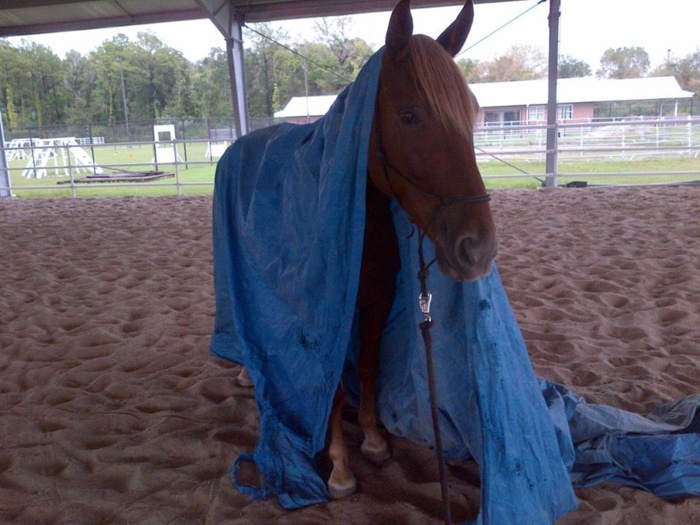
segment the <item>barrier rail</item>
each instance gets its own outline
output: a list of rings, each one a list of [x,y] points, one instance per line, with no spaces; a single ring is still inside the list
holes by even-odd
[[[150,141],[109,143],[94,137],[90,139],[54,141],[51,152],[46,148],[47,140],[11,141],[6,148],[12,192],[20,196],[82,196],[211,193],[213,184],[215,164],[224,149],[220,140],[206,139],[168,141],[166,156],[159,148],[164,142]],[[700,178],[700,118],[648,119],[606,122],[560,123],[556,125],[559,138],[557,171],[560,178],[608,179],[612,177],[634,177],[641,182],[649,177],[682,178]],[[544,164],[546,153],[546,125],[517,125],[511,126],[477,128],[474,134],[477,159],[487,184],[502,180],[527,179],[539,181],[544,175]],[[108,177],[90,184],[79,180],[88,168],[92,173],[141,172],[164,171],[172,174],[172,179],[131,182],[139,178],[121,177],[122,183]],[[0,186],[0,193],[8,188]]]

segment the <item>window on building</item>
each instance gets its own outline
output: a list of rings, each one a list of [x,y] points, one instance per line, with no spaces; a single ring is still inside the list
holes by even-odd
[[[528,122],[540,122],[545,121],[545,105],[533,105],[528,107]]]
[[[573,104],[562,104],[557,106],[557,120],[560,121],[565,120],[569,120],[573,118]]]
[[[502,123],[502,112],[494,111],[485,111],[485,116],[484,121],[486,126],[500,126]]]
[[[485,126],[511,126],[520,124],[520,110],[516,109],[510,110],[494,110],[485,112]]]

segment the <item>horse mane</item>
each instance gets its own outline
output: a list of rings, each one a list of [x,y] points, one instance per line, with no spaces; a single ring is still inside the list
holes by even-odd
[[[430,108],[436,115],[443,125],[471,138],[475,121],[476,101],[468,87],[465,79],[453,59],[438,42],[427,36],[418,34],[411,37],[409,45],[409,54],[411,65],[411,74],[417,88]]]

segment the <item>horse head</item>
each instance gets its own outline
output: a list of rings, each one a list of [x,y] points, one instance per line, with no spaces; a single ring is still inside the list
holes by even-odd
[[[484,184],[477,166],[473,142],[473,127],[477,108],[475,99],[453,59],[465,42],[473,20],[473,2],[469,0],[456,19],[437,40],[421,35],[413,35],[413,25],[409,0],[401,0],[392,13],[387,33],[380,77],[375,115],[370,142],[369,169],[370,180],[382,193],[397,200],[416,225],[422,229],[435,244],[438,265],[444,274],[454,279],[472,281],[488,274],[497,249],[496,232]]]

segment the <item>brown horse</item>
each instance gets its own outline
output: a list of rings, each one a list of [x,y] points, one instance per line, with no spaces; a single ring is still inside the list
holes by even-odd
[[[389,447],[377,428],[375,393],[381,335],[394,299],[396,277],[400,267],[398,245],[390,210],[390,201],[395,198],[412,220],[435,244],[438,267],[444,274],[454,279],[472,281],[488,274],[497,249],[495,229],[485,188],[476,163],[472,135],[476,103],[453,59],[465,42],[473,20],[473,2],[469,0],[456,19],[437,40],[421,35],[414,36],[409,0],[401,0],[392,13],[386,39],[369,150],[364,247],[357,301],[360,324],[360,348],[358,365],[361,387],[359,421],[365,435],[362,450],[374,463],[382,463],[390,457]],[[348,454],[341,427],[341,406],[346,396],[341,386],[335,396],[329,423],[330,443],[328,453],[334,466],[327,484],[332,498],[346,497],[355,491],[356,481],[348,466]],[[244,368],[238,381],[245,385],[247,374]]]

